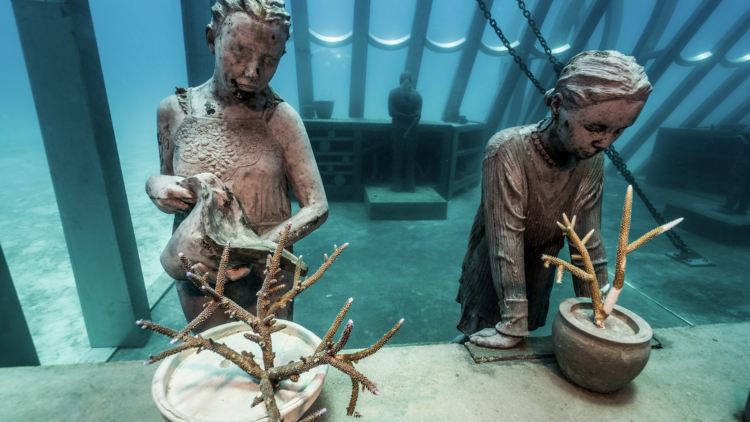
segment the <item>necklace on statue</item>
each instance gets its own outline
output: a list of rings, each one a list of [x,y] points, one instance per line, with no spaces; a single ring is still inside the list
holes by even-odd
[[[560,166],[565,163],[566,160],[559,163],[551,158],[547,152],[541,140],[540,133],[542,127],[550,118],[546,118],[540,122],[537,127],[533,130],[531,134],[535,148],[536,150],[544,161],[549,164],[556,167]]]

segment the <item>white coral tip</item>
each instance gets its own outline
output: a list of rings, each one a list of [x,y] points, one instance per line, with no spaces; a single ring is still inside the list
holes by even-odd
[[[174,338],[170,341],[170,344],[175,344],[179,339],[176,337]]]
[[[662,226],[663,230],[662,232],[665,232],[669,230],[678,224],[683,221],[684,218],[679,218]]]
[[[179,254],[178,252],[178,257],[182,258],[183,256],[184,258],[184,253],[180,252]]]

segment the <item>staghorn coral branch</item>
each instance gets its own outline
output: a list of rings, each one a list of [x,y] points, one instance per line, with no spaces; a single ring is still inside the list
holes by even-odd
[[[680,218],[661,226],[654,229],[644,235],[632,243],[627,247],[627,253],[631,252],[638,248],[659,234],[663,233],[669,230],[684,220]]]
[[[332,346],[328,353],[332,355],[336,355],[347,343],[351,333],[353,326],[353,321],[349,320],[344,329],[340,338],[338,342]]]
[[[564,267],[563,265],[558,265],[557,268],[556,279],[556,283],[562,283]]]
[[[143,320],[136,321],[136,325],[140,326],[143,329],[148,329],[154,332],[164,335],[168,337],[174,338],[178,333],[177,331],[171,329],[149,321]]]
[[[226,275],[227,265],[230,249],[230,241],[227,241],[224,249],[222,255],[218,272],[217,277],[216,287],[215,291],[220,295],[223,295],[225,285],[227,277]]]
[[[585,269],[585,271],[590,277],[585,280],[589,282],[589,287],[592,301],[592,305],[595,319],[595,325],[600,328],[604,328],[604,321],[606,317],[603,312],[601,298],[599,292],[599,288],[595,271],[588,252],[573,228],[570,225],[566,235],[569,239],[579,251],[583,261]],[[575,221],[575,216],[573,219],[573,225]]]
[[[197,326],[207,320],[219,306],[218,302],[211,301],[202,312],[181,331],[176,335],[174,337],[171,342],[173,344],[191,331]]]
[[[334,245],[334,252],[330,258],[326,253],[324,262],[318,270],[311,277],[306,277],[305,281],[299,284],[295,283],[294,288],[289,291],[276,303],[271,306],[268,310],[268,312],[274,312],[281,307],[281,303],[285,303],[291,300],[318,281],[341,253],[350,244],[346,243],[339,248]]]
[[[358,397],[359,387],[359,383],[353,378],[351,378],[352,386],[352,392],[349,404],[347,408],[347,416],[353,416]]]
[[[142,364],[146,365],[151,364],[170,356],[192,348],[199,347],[198,345],[189,344],[185,343],[177,346],[166,351],[160,353],[155,356],[149,355],[149,359]]]
[[[323,338],[320,344],[316,350],[316,353],[321,351],[331,342],[333,337],[340,326],[353,301],[353,298],[349,298],[344,306],[337,316],[333,323],[326,334]]]
[[[327,408],[323,408],[301,420],[298,422],[312,422],[316,420],[321,416],[327,412]]]
[[[585,243],[593,236],[594,230],[590,231],[583,239],[579,239],[574,230],[575,218],[571,221],[563,214],[564,225],[556,222],[570,242],[581,254],[571,254],[571,260],[583,260],[585,268],[585,272],[558,258],[545,255],[542,258],[546,266],[553,264],[557,265],[557,279],[560,280],[560,272],[562,268],[590,283],[591,296],[595,319],[595,325],[600,328],[604,328],[604,322],[612,311],[624,284],[624,278],[627,254],[633,251],[657,235],[670,229],[682,221],[682,218],[678,219],[652,230],[631,244],[628,244],[628,239],[632,214],[632,186],[628,186],[624,204],[619,237],[615,272],[615,276],[610,289],[603,304],[595,273]]]
[[[560,272],[559,268],[562,267],[570,272],[574,275],[580,278],[585,281],[591,282],[592,276],[579,268],[561,259],[547,255],[542,254],[542,258],[545,262],[545,266],[552,264],[558,266],[558,277],[560,276]]]
[[[365,358],[373,354],[385,345],[400,328],[404,321],[403,317],[399,322],[374,345],[368,348],[355,353],[342,355],[341,357],[343,360],[350,361],[356,363],[360,360]]]
[[[594,233],[596,231],[593,229],[588,232],[582,240],[581,238],[581,242],[585,247],[585,245]]]
[[[268,376],[263,376],[261,380],[259,385],[262,396],[264,401],[271,421],[281,421],[281,415],[279,411],[278,407],[276,403],[272,384]]]
[[[628,239],[632,209],[632,199],[633,193],[632,186],[628,186],[626,193],[619,236],[614,279],[612,285],[614,289],[621,289],[624,283],[625,265],[625,261],[627,253]]]
[[[320,345],[312,355],[275,368],[271,334],[285,329],[286,325],[277,323],[275,318],[276,310],[283,307],[300,293],[317,282],[348,245],[334,246],[334,252],[330,257],[326,255],[323,264],[315,274],[301,282],[301,256],[298,262],[291,290],[280,298],[274,300],[271,294],[286,287],[278,282],[284,277],[279,277],[281,255],[291,227],[288,223],[273,254],[268,257],[264,283],[258,294],[258,316],[253,315],[223,295],[227,279],[226,271],[230,248],[229,242],[224,249],[215,287],[207,283],[208,274],[201,274],[183,254],[179,256],[188,276],[210,300],[206,304],[206,309],[180,332],[141,319],[136,323],[142,327],[185,342],[156,356],[149,356],[148,364],[183,351],[195,348],[197,353],[208,350],[223,357],[260,382],[261,395],[254,400],[253,406],[265,401],[270,421],[280,422],[280,413],[274,395],[274,386],[283,380],[298,382],[301,374],[315,367],[328,364],[347,374],[352,379],[353,397],[347,410],[349,415],[362,416],[353,410],[357,400],[359,385],[379,395],[376,385],[354,368],[353,364],[375,353],[396,333],[403,323],[403,318],[378,342],[369,348],[353,354],[337,354],[347,343],[354,325],[351,319],[346,325],[338,342],[333,343],[332,339],[342,322],[352,302],[350,298],[334,321]],[[244,351],[238,353],[224,344],[202,336],[191,336],[189,332],[214,313],[219,308],[223,308],[230,317],[238,319],[249,325],[254,333],[244,333],[244,338],[258,343],[261,349],[263,362],[262,366],[256,362],[254,354]],[[303,420],[309,422],[317,419],[324,413],[325,408]]]
[[[320,360],[322,360],[344,373],[354,380],[361,384],[375,395],[379,395],[379,392],[375,384],[362,374],[355,369],[352,364],[332,356],[328,356]]]

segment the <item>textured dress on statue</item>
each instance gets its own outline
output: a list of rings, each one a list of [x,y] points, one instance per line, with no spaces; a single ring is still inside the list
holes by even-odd
[[[284,101],[269,88],[263,93],[268,100],[265,110],[261,118],[227,120],[193,115],[192,90],[179,89],[177,93],[181,105],[187,114],[174,133],[175,148],[173,162],[174,176],[190,177],[202,173],[212,173],[228,186],[240,201],[255,232],[262,235],[292,217],[282,148],[267,124],[277,104]],[[243,183],[251,179],[254,183]]]
[[[211,173],[220,180],[202,177],[204,188],[212,185],[219,191],[213,195],[220,198],[238,199],[246,219],[242,218],[243,226],[249,225],[255,234],[263,235],[291,218],[291,208],[283,148],[267,124],[277,105],[283,101],[269,86],[262,94],[267,99],[263,114],[259,118],[228,120],[194,115],[192,90],[178,88],[177,95],[179,103],[186,115],[175,131],[173,137],[175,146],[173,160],[174,175],[187,178],[201,174]],[[227,291],[239,292],[232,299],[244,308],[251,309],[255,303],[255,293],[260,289],[264,276],[265,265],[254,265],[249,275],[239,280]],[[203,295],[189,281],[181,280],[183,289],[191,295]],[[175,217],[175,230],[190,214],[199,211],[194,209]],[[292,308],[291,303],[276,316],[292,320]],[[294,277],[291,272],[282,270],[281,274],[289,281]],[[199,201],[207,206],[218,206],[215,201]],[[288,283],[287,288],[276,292],[275,295],[283,295],[292,285]],[[191,232],[183,235],[188,238],[195,235]],[[210,266],[216,267],[219,259],[211,259],[217,262]],[[238,227],[236,231],[241,232],[243,227]],[[186,239],[188,243],[197,239]],[[285,249],[291,250],[291,245]]]
[[[461,305],[461,314],[458,329],[468,335],[492,326],[505,335],[524,336],[545,324],[556,267],[544,268],[542,254],[557,256],[564,243],[564,235],[555,222],[562,220],[562,214],[577,216],[575,230],[582,236],[594,229],[594,234],[587,244],[600,286],[607,283],[606,256],[600,233],[601,209],[601,198],[604,179],[604,161],[602,153],[590,159],[578,161],[574,167],[560,171],[560,178],[569,177],[568,182],[558,191],[538,177],[533,160],[534,149],[531,134],[536,126],[532,125],[507,129],[495,135],[488,143],[483,160],[482,199],[471,230],[468,249],[463,263],[457,300]],[[574,276],[574,288],[577,296],[589,296],[588,284]],[[574,262],[577,266],[582,267],[582,262]],[[571,254],[578,252],[571,246]]]

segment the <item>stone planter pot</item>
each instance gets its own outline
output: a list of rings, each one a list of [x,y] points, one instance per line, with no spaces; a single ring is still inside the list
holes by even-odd
[[[195,348],[164,359],[155,373],[152,385],[152,396],[156,405],[165,419],[172,422],[267,421],[268,417],[264,402],[251,409],[254,398],[260,395],[258,381],[218,354],[206,351],[197,354]],[[297,421],[312,404],[320,393],[329,367],[325,364],[302,375],[297,383],[286,380],[281,383],[275,396],[284,422]],[[312,353],[321,341],[315,334],[292,322],[279,320],[279,324],[286,324],[287,328],[271,335],[276,355],[275,365],[282,365]],[[243,334],[252,329],[242,322],[232,322],[205,331],[200,335],[223,343],[238,352],[244,350],[256,354],[256,361],[262,366],[261,350],[258,345],[244,338]]]
[[[552,336],[555,354],[561,371],[570,381],[583,388],[600,393],[610,393],[618,390],[633,380],[645,367],[650,355],[650,341],[653,334],[650,325],[644,320],[632,312],[617,305],[605,322],[605,329],[598,328],[594,325],[591,300],[587,298],[570,298],[561,303],[552,327]]]
[[[313,105],[314,105],[317,118],[322,119],[330,119],[332,115],[334,107],[334,101],[330,100],[319,100],[313,101]]]

